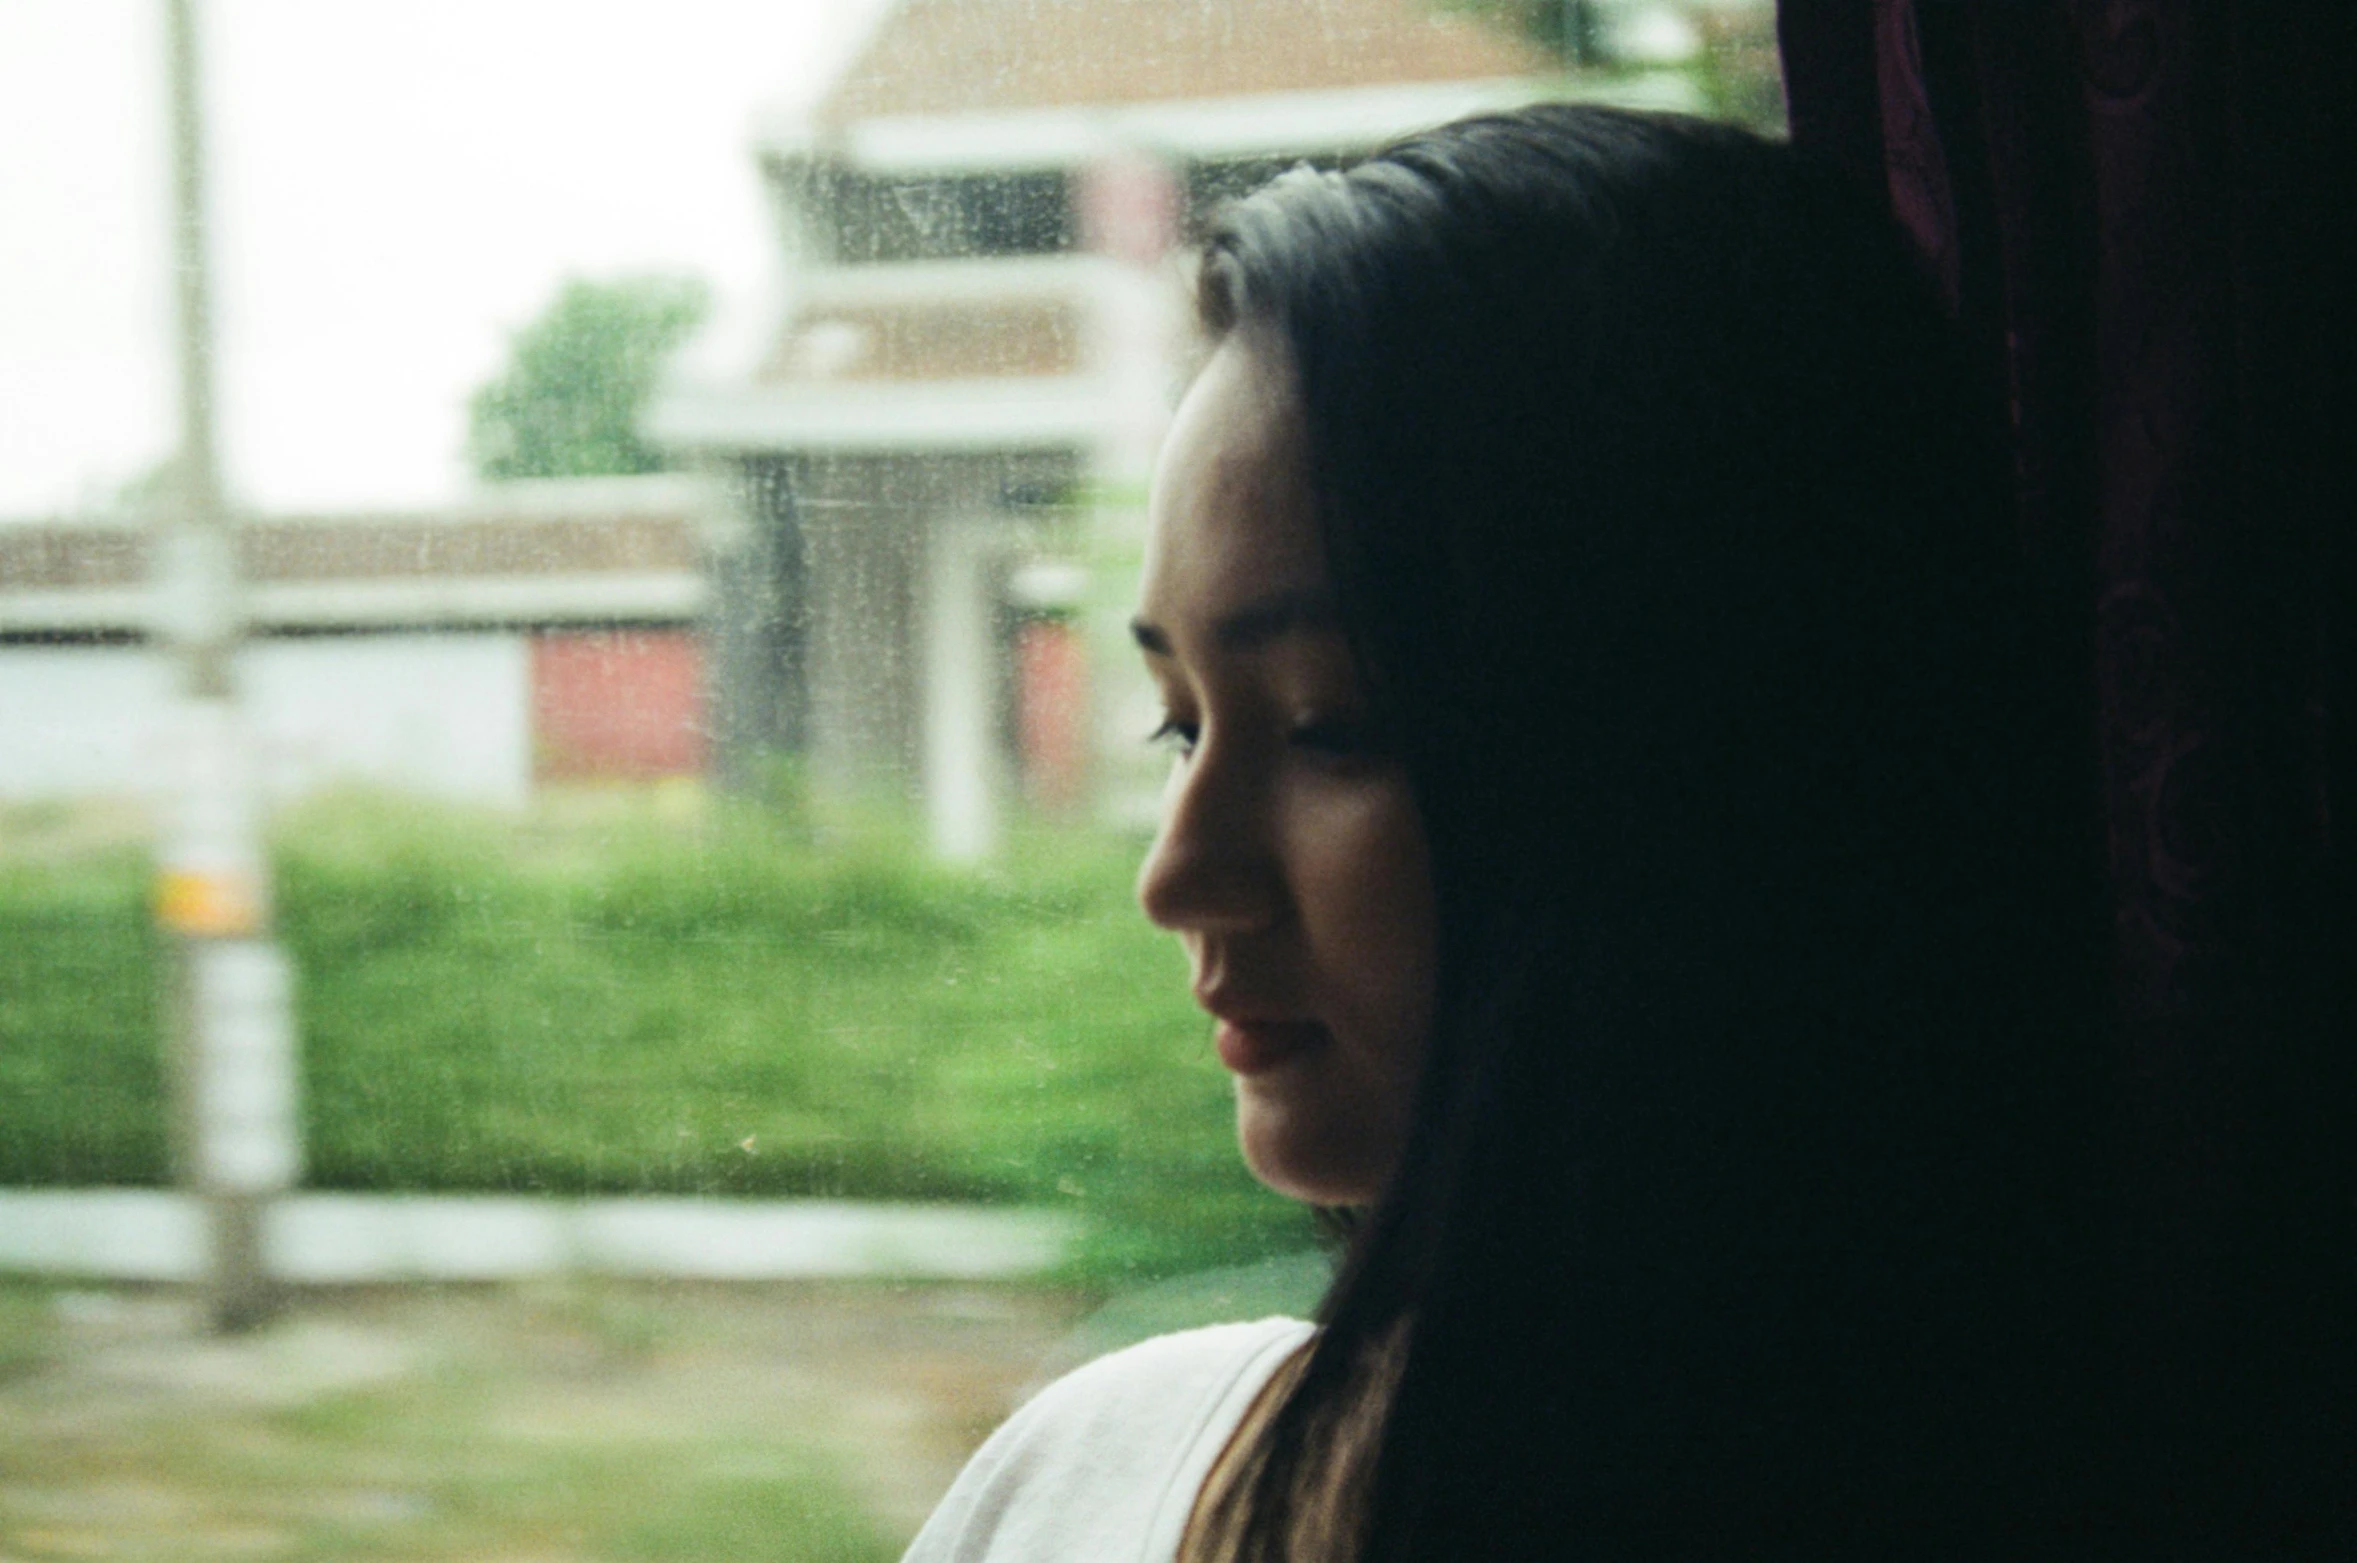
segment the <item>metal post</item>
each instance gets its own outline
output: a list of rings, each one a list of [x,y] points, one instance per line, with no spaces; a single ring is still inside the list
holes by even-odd
[[[166,993],[180,1180],[204,1203],[209,1230],[210,1313],[216,1330],[238,1331],[260,1323],[274,1308],[262,1243],[268,1201],[292,1183],[296,1170],[290,977],[285,958],[269,936],[268,877],[259,839],[254,778],[236,703],[232,664],[241,629],[233,530],[222,493],[213,418],[213,368],[199,71],[191,0],[165,0],[171,121],[181,426],[176,472],[179,491],[152,552],[156,638],[174,653],[180,672],[170,796],[159,856],[154,910],[169,953]]]

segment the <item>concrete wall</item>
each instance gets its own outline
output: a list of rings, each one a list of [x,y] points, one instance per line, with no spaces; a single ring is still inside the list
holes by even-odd
[[[343,781],[499,806],[519,806],[528,799],[532,776],[531,687],[527,636],[505,632],[289,638],[250,642],[240,653],[237,671],[249,721],[259,739],[264,792],[278,801]],[[152,786],[158,738],[173,685],[168,660],[145,647],[113,645],[0,645],[0,801],[140,795]]]
[[[779,761],[801,759],[810,749],[809,610],[805,541],[797,512],[789,463],[781,457],[758,457],[721,467],[717,488],[728,497],[728,513],[708,529],[706,569],[711,596],[703,627],[707,660],[706,720],[715,776],[722,786],[741,794],[760,794],[776,781]]]
[[[765,755],[797,754],[818,791],[837,799],[900,799],[922,804],[935,850],[951,859],[988,856],[1019,768],[1015,630],[1024,606],[1010,593],[1011,578],[1026,561],[1069,558],[1086,521],[1070,499],[1083,466],[1078,452],[1045,450],[983,453],[854,453],[748,458],[740,469],[734,523],[714,532],[710,717],[719,775],[730,786],[758,785]],[[1061,680],[1078,688],[1077,669],[1064,669]],[[1075,773],[1077,755],[1058,762]]]
[[[919,754],[920,714],[916,599],[923,569],[926,475],[908,460],[878,459],[809,461],[795,486],[795,509],[806,558],[811,760],[814,782],[836,793],[914,795]]]

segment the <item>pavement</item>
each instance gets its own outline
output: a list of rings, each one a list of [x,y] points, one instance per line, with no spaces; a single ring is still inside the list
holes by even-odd
[[[170,1192],[0,1190],[0,1563],[73,1558],[349,1563],[667,1563],[714,1558],[890,1563],[987,1432],[1036,1387],[1087,1358],[1169,1328],[1311,1308],[1327,1271],[1323,1255],[1302,1253],[1165,1281],[1107,1298],[1040,1280],[1073,1236],[1068,1223],[1034,1212],[796,1202],[293,1196],[268,1227],[274,1266],[295,1285],[263,1329],[227,1338],[206,1329],[201,1209]]]

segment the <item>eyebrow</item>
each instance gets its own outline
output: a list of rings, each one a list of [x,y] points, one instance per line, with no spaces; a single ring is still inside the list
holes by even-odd
[[[1279,593],[1251,603],[1220,616],[1212,625],[1213,644],[1225,652],[1250,652],[1290,634],[1339,631],[1339,610],[1331,593],[1323,588],[1305,588]],[[1166,657],[1173,655],[1170,638],[1164,630],[1145,619],[1135,619],[1131,625],[1132,636],[1141,649],[1151,655]]]

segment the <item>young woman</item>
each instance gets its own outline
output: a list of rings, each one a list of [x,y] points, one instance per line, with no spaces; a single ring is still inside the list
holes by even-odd
[[[1187,948],[1253,1172],[1282,1193],[1357,1213],[1350,1249],[1316,1327],[1280,1320],[1170,1336],[1096,1363],[1041,1394],[990,1441],[918,1541],[911,1559],[1495,1559],[1651,1556],[2015,1556],[2076,1548],[2088,1483],[2082,1144],[2091,1042],[2085,855],[2069,824],[2078,767],[2026,672],[2039,639],[2014,583],[1993,428],[1903,247],[1860,197],[1779,145],[1698,121],[1556,106],[1449,125],[1338,174],[1292,173],[1230,211],[1206,247],[1199,302],[1213,350],[1179,411],[1158,471],[1136,639],[1166,698],[1173,776],[1139,896]]]

